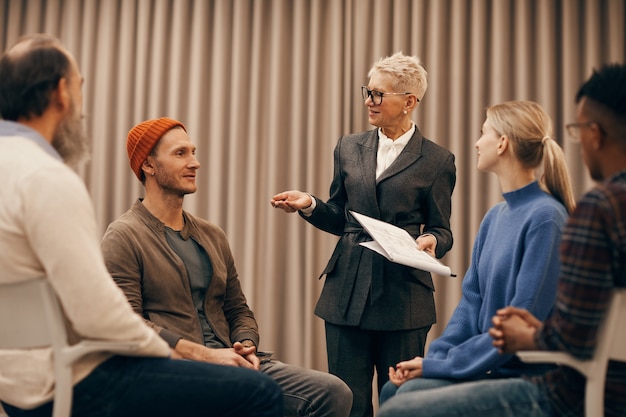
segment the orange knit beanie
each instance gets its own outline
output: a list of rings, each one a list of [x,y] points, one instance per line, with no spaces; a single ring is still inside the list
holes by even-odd
[[[140,123],[131,129],[128,134],[127,141],[127,151],[131,168],[139,180],[142,181],[142,171],[141,166],[159,140],[166,132],[175,127],[179,126],[186,130],[184,126],[181,122],[165,117],[161,117],[163,118],[148,120]]]

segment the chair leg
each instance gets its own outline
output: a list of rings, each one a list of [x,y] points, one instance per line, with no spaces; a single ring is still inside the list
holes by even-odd
[[[585,389],[586,390],[585,397],[585,417],[604,416],[604,402],[605,380],[606,376],[603,374],[600,381],[587,381]]]
[[[57,369],[57,378],[55,382],[55,390],[53,406],[53,413],[52,417],[70,417],[71,415],[72,398],[73,394],[72,377],[72,373],[71,366],[64,367],[63,365],[54,365],[58,368],[61,367],[64,369]]]

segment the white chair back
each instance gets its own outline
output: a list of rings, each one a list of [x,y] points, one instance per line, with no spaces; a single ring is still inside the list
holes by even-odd
[[[585,417],[592,417],[604,416],[604,395],[607,369],[609,360],[626,362],[626,327],[623,323],[626,319],[626,289],[620,288],[614,291],[607,314],[600,327],[597,336],[597,344],[593,356],[590,360],[579,360],[564,352],[540,351],[523,351],[517,352],[517,356],[523,361],[531,363],[554,363],[571,367],[577,370],[586,377],[585,398]]]
[[[55,343],[66,343],[67,338],[63,318],[56,313],[60,310],[57,299],[49,288],[49,282],[43,278],[33,280],[4,284],[0,284],[0,326],[2,330],[0,340],[0,349],[23,349],[51,346]]]
[[[135,342],[84,341],[73,345],[68,344],[63,312],[55,293],[47,279],[41,278],[24,281],[0,284],[0,349],[25,349],[52,346],[54,358],[55,388],[53,408],[53,417],[70,417],[71,411],[73,389],[72,382],[72,364],[78,359],[91,352],[102,351],[131,354],[139,348]]]

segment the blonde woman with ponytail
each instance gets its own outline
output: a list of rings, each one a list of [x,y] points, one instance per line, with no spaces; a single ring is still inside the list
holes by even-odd
[[[381,405],[393,396],[394,409],[403,409],[401,402],[406,401],[409,412],[412,392],[431,390],[470,380],[511,377],[544,372],[545,368],[522,363],[513,355],[501,355],[493,345],[488,331],[492,325],[492,318],[500,308],[511,305],[529,310],[540,320],[545,319],[553,307],[559,270],[559,246],[562,228],[575,203],[563,153],[557,142],[552,139],[552,120],[538,104],[530,101],[511,101],[488,107],[480,136],[475,145],[477,152],[477,169],[486,172],[492,172],[498,177],[504,200],[490,209],[483,219],[474,244],[470,266],[464,277],[462,298],[441,336],[432,342],[425,357],[417,357],[400,363],[389,369],[390,381],[384,385],[380,396]]]
[[[508,192],[503,183],[508,184],[512,181],[517,184],[534,181],[536,171],[543,171],[540,182],[541,187],[552,195],[567,208],[568,213],[572,212],[575,206],[575,201],[563,152],[558,143],[552,139],[552,120],[537,103],[530,101],[511,101],[492,106],[487,111],[487,118],[486,122],[513,151],[506,156],[514,159],[513,164],[516,168],[512,171],[505,165],[493,171],[499,177],[503,192]],[[516,181],[515,177],[518,173],[523,176]],[[485,136],[484,125],[481,139]],[[480,160],[478,168],[482,170]],[[480,151],[477,141],[476,148]]]

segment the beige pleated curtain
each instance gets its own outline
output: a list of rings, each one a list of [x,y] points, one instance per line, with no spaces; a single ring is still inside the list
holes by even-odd
[[[268,201],[277,192],[289,189],[304,189],[326,200],[332,174],[332,151],[339,136],[370,128],[359,90],[371,65],[378,59],[398,51],[419,56],[429,74],[429,89],[413,116],[424,135],[456,154],[457,185],[453,195],[452,227],[456,244],[444,260],[458,274],[458,278],[435,277],[438,322],[429,338],[439,335],[460,297],[461,280],[469,262],[474,236],[487,209],[502,198],[495,176],[476,171],[475,148],[487,105],[511,99],[537,100],[554,119],[555,137],[564,147],[578,196],[592,185],[581,162],[578,145],[566,141],[563,125],[574,119],[574,94],[580,83],[590,75],[592,68],[607,62],[625,62],[625,0],[93,0],[0,0],[0,48],[5,49],[25,33],[48,32],[60,38],[76,57],[84,76],[84,109],[93,149],[92,161],[79,170],[92,196],[101,232],[142,194],[142,188],[129,169],[125,148],[126,133],[133,125],[146,119],[167,116],[181,120],[199,149],[198,193],[186,198],[186,209],[221,226],[229,236],[243,287],[260,324],[262,349],[275,351],[280,359],[293,364],[326,370],[323,322],[312,313],[323,282],[317,279],[338,239],[313,228],[296,216],[273,210]]]

